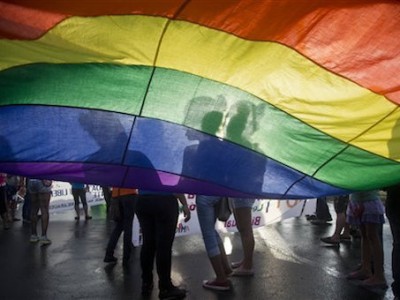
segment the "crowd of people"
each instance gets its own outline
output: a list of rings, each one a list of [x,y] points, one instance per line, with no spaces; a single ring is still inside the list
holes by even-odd
[[[178,218],[180,202],[186,222],[191,216],[184,194],[120,188],[108,189],[110,196],[107,202],[107,211],[115,222],[115,226],[109,238],[104,257],[104,263],[117,263],[118,259],[114,254],[120,236],[124,233],[122,265],[128,268],[132,249],[132,227],[134,216],[138,217],[142,232],[142,242],[140,258],[142,273],[142,293],[144,297],[151,295],[154,286],[153,277],[153,266],[155,261],[158,278],[159,299],[182,299],[186,297],[187,290],[173,285],[171,278],[172,250]],[[361,239],[361,261],[354,271],[347,275],[347,280],[360,280],[362,286],[384,289],[388,287],[384,272],[382,237],[382,225],[385,221],[385,213],[389,221],[393,238],[392,261],[392,271],[393,279],[392,288],[395,299],[399,299],[400,291],[400,254],[399,250],[400,234],[400,204],[398,200],[400,193],[400,185],[388,187],[384,204],[378,190],[358,192],[334,197],[334,208],[336,215],[335,229],[332,235],[321,238],[321,242],[335,246],[352,241],[351,230],[357,230]],[[207,255],[215,274],[214,278],[202,281],[203,288],[218,291],[228,291],[233,288],[229,276],[254,276],[253,255],[255,243],[251,224],[253,199],[229,198],[242,243],[242,259],[230,263],[219,234],[215,227],[217,219],[216,207],[222,198],[218,196],[197,195],[196,202],[198,219]],[[15,212],[19,199],[23,199],[24,205],[22,215],[24,221],[30,223],[31,231],[30,243],[40,243],[43,247],[52,243],[47,236],[47,230],[49,223],[49,204],[52,193],[52,181],[39,179],[31,179],[0,173],[0,211],[4,230],[9,230],[11,222],[19,222]],[[79,183],[71,183],[71,192],[75,202],[76,221],[80,219],[80,200],[82,204],[85,220],[91,220],[86,199],[87,185]],[[325,224],[332,220],[326,198],[318,198],[315,215],[306,217],[316,225]],[[39,218],[41,225],[40,236],[37,229]]]
[[[334,197],[334,207],[336,215],[336,222],[334,231],[331,236],[322,237],[321,241],[327,244],[338,246],[342,243],[346,243],[351,242],[352,238],[361,238],[361,260],[354,270],[345,277],[349,280],[360,280],[360,285],[368,288],[383,289],[389,288],[384,273],[384,253],[382,237],[382,226],[385,222],[385,212],[389,222],[393,238],[392,259],[392,278],[393,276],[392,290],[396,300],[400,298],[400,253],[399,249],[400,235],[400,223],[399,219],[400,213],[400,205],[399,201],[400,193],[400,185],[395,185],[384,189],[386,196],[385,203],[382,202],[381,196],[379,190],[362,191]],[[308,216],[308,220],[317,225],[326,224],[332,220],[325,197],[317,199],[316,214]]]

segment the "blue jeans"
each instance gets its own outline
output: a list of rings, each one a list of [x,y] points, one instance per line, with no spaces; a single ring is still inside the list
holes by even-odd
[[[220,254],[220,250],[219,245],[221,245],[222,241],[215,227],[216,219],[215,207],[222,197],[217,196],[209,196],[197,195],[196,198],[197,213],[200,226],[206,250],[209,257],[213,257]]]

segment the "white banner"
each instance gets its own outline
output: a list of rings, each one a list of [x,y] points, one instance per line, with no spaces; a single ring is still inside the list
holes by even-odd
[[[315,214],[316,199],[300,200],[266,200],[256,200],[253,206],[252,219],[253,228],[257,228],[274,223],[278,222],[282,220],[309,214]],[[191,218],[188,222],[184,222],[184,217],[182,212],[182,208],[180,205],[180,211],[176,233],[176,237],[181,236],[201,233],[196,210],[195,195],[186,195],[188,205],[191,212]],[[233,214],[232,214],[228,221],[224,222],[217,221],[216,228],[222,232],[233,232],[237,231],[236,223]],[[134,246],[137,246],[141,244],[141,239],[140,226],[136,216],[133,223],[133,228],[132,241]]]
[[[259,228],[286,219],[315,213],[316,199],[300,200],[266,200],[256,200],[253,206],[252,217],[253,228]],[[71,187],[70,183],[65,182],[53,181],[52,196],[50,202],[50,213],[54,213],[66,210],[74,209],[74,201],[71,192]],[[184,218],[181,205],[176,233],[176,237],[185,235],[198,234],[201,232],[197,217],[195,195],[186,195],[188,205],[191,212],[191,218],[188,222],[184,222]],[[105,203],[102,188],[96,185],[89,185],[89,191],[86,193],[88,205],[93,206]],[[233,232],[237,231],[236,223],[233,214],[227,222],[217,222],[216,227],[220,232]],[[134,246],[141,245],[141,239],[140,226],[136,216],[133,223],[133,228],[132,241]]]
[[[52,196],[50,201],[50,205],[49,209],[50,213],[54,213],[65,210],[74,209],[74,202],[73,197],[71,191],[71,187],[70,183],[65,182],[53,181],[52,190]],[[99,205],[105,203],[102,190],[100,186],[94,185],[89,185],[89,190],[86,194],[87,202],[89,206]],[[81,202],[79,206],[82,206]]]

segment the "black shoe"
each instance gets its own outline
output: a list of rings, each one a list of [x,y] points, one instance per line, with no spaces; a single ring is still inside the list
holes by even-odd
[[[167,300],[182,299],[186,297],[186,292],[188,292],[184,289],[181,289],[177,287],[173,286],[168,289],[160,289],[159,295],[159,299]]]
[[[311,221],[317,219],[316,215],[306,215],[306,220]]]
[[[107,263],[115,263],[117,262],[117,258],[113,256],[108,256],[106,255],[104,259],[104,262]]]
[[[143,283],[142,286],[142,296],[145,297],[149,297],[151,295],[154,285],[153,287],[153,283]]]

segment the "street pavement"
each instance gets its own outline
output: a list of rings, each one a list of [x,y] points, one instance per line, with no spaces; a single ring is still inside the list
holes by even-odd
[[[174,243],[172,276],[174,283],[188,289],[187,299],[212,300],[235,299],[239,300],[248,299],[298,299],[302,300],[339,299],[394,299],[391,290],[369,290],[360,286],[358,281],[347,281],[344,276],[358,265],[360,258],[360,240],[356,239],[339,247],[324,245],[319,239],[332,233],[334,229],[334,221],[329,225],[313,225],[303,217],[290,219],[255,230],[256,245],[254,259],[255,277],[232,277],[234,289],[230,292],[216,292],[203,289],[201,285],[202,281],[213,277],[213,272],[205,251],[201,235],[177,237]],[[114,223],[105,216],[105,206],[91,207],[92,220],[76,222],[72,211],[51,215],[48,236],[53,241],[51,245],[42,247],[29,243],[30,231],[29,223],[14,222],[10,230],[0,229],[0,300],[23,299],[142,299],[140,292],[141,285],[139,256],[141,247],[135,248],[129,268],[122,268],[122,238],[115,253],[119,258],[118,264],[110,265],[103,263],[104,251]],[[383,235],[385,258],[385,272],[388,283],[392,281],[390,263],[392,240],[388,223],[383,226]],[[222,236],[232,262],[240,258],[240,238],[238,233],[227,233]],[[150,299],[158,299],[158,292],[155,288]],[[335,216],[333,208],[330,203],[331,215]]]

